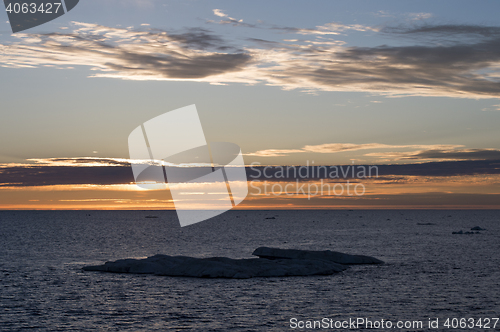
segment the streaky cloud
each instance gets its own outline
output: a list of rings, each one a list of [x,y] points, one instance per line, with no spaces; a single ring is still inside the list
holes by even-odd
[[[17,42],[0,45],[0,66],[14,68],[33,68],[50,65],[59,68],[70,68],[74,66],[87,66],[93,70],[91,77],[105,77],[130,80],[162,80],[206,82],[212,84],[242,83],[247,84],[264,84],[288,90],[298,89],[306,92],[329,91],[359,91],[388,96],[435,96],[461,98],[478,98],[498,99],[500,95],[500,27],[471,25],[430,25],[381,29],[355,25],[343,25],[339,23],[330,23],[310,29],[292,27],[264,26],[268,30],[301,36],[308,35],[312,40],[296,38],[296,42],[279,42],[255,38],[244,38],[250,45],[236,47],[220,36],[206,29],[194,28],[181,32],[164,31],[156,29],[138,30],[126,28],[113,28],[94,24],[73,22],[73,31],[66,33],[36,34],[16,34]],[[422,40],[410,46],[396,46],[384,45],[373,47],[346,46],[343,42],[332,38],[336,33],[354,31],[368,33],[389,33],[395,36],[423,36]],[[229,19],[231,24],[243,24],[242,20]],[[219,11],[217,16],[228,19],[223,12]]]
[[[394,153],[390,152],[386,153],[373,153],[368,155],[372,156],[385,157],[390,157],[396,160],[428,160],[432,159],[447,160],[500,160],[500,150],[494,149],[473,149],[451,150],[438,150],[432,149],[428,150],[413,152],[406,152]]]
[[[92,158],[53,158],[42,162],[31,164],[0,164],[0,188],[13,187],[40,187],[62,185],[89,185],[102,186],[130,184],[135,184],[129,160],[120,160],[113,162],[114,158],[95,158],[94,162]],[[373,165],[354,165],[357,170],[361,167],[370,168],[376,167],[377,179],[381,181],[386,177],[403,176],[443,176],[486,175],[495,175],[500,174],[500,157],[494,160],[479,160],[475,159],[425,162],[389,165],[385,164]],[[283,174],[283,168],[291,166],[257,166],[246,166],[247,175],[249,180],[281,181],[294,180],[298,178],[277,176],[277,173]],[[308,168],[308,174],[316,174],[302,181],[308,181],[319,179],[325,167],[333,168],[343,166],[294,166]],[[347,178],[352,177],[350,169],[353,165],[343,165]],[[199,168],[201,172],[207,166],[193,166]],[[167,167],[176,167],[171,165],[163,165]],[[394,182],[394,177],[389,179]]]
[[[272,149],[262,150],[251,153],[247,153],[248,156],[268,157],[285,156],[295,153],[304,153],[308,152],[317,153],[337,153],[341,152],[362,150],[377,149],[430,149],[434,150],[439,149],[446,149],[448,150],[463,147],[463,145],[442,144],[426,145],[395,145],[376,143],[365,143],[361,144],[349,143],[326,143],[328,144],[311,145],[307,145],[300,149]]]

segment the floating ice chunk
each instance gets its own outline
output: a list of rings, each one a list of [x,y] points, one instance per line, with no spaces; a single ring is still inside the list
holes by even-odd
[[[96,271],[120,273],[150,274],[170,276],[196,277],[209,278],[240,278],[263,277],[302,276],[317,275],[328,275],[345,270],[347,267],[327,260],[307,259],[273,259],[273,260],[257,258],[247,259],[234,259],[222,257],[204,258],[197,258],[181,256],[156,255],[145,259],[124,259],[111,262],[107,262],[103,265],[82,267],[86,271]]]
[[[269,259],[295,259],[318,260],[323,260],[345,265],[360,264],[383,264],[384,262],[373,257],[358,255],[352,255],[328,250],[322,251],[294,250],[296,249],[284,249],[264,247],[258,247],[253,253],[253,255]]]
[[[482,234],[478,232],[469,231],[465,231],[465,232],[461,230],[457,232],[452,232],[452,234],[463,234],[467,235],[476,234]]]

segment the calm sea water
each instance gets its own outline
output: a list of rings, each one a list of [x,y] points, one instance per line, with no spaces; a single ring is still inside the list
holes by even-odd
[[[290,328],[290,319],[307,320],[365,318],[374,321],[422,320],[424,329],[411,328],[407,331],[427,330],[428,319],[440,318],[440,331],[458,330],[442,327],[445,318],[491,318],[500,316],[500,211],[414,211],[231,211],[205,222],[182,228],[178,224],[175,212],[169,211],[8,211],[0,212],[0,331],[15,331],[27,329],[43,331],[70,330],[143,331],[185,330],[202,331],[277,331],[300,330]],[[258,246],[320,250],[326,249],[374,256],[387,262],[380,266],[356,266],[342,273],[330,276],[275,278],[258,278],[242,280],[179,278],[145,275],[112,274],[81,271],[82,266],[123,258],[151,256],[158,253],[201,257],[222,256],[237,258],[249,257]],[[452,231],[467,230],[477,225],[488,230],[475,235],[453,235]],[[144,218],[151,214],[158,215],[157,219]]]

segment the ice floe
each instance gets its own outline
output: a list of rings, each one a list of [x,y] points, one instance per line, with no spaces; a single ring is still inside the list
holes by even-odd
[[[261,258],[237,259],[222,257],[200,258],[181,256],[157,255],[143,259],[123,259],[106,263],[102,265],[82,267],[86,271],[95,271],[119,273],[148,274],[183,277],[218,278],[235,278],[270,277],[328,275],[343,271],[349,267],[343,264],[379,264],[384,262],[372,257],[352,255],[329,251],[313,251],[282,249],[262,247],[255,250],[253,254]]]
[[[284,258],[285,259],[295,259],[318,260],[323,260],[345,265],[362,264],[381,264],[384,262],[371,256],[353,255],[328,250],[322,251],[296,250],[297,249],[284,249],[264,247],[258,247],[253,253],[253,255],[263,258],[272,259]]]

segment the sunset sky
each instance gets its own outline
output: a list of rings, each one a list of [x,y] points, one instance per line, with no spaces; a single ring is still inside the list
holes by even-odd
[[[70,13],[38,27],[13,35],[5,11],[0,12],[0,209],[155,209],[174,208],[168,190],[143,190],[134,185],[126,138],[141,123],[169,111],[196,103],[207,142],[230,142],[240,145],[249,173],[252,162],[262,165],[378,165],[379,177],[354,181],[367,187],[364,196],[328,195],[262,195],[254,187],[239,208],[500,208],[500,42],[499,1],[440,1],[238,1],[82,0]],[[272,183],[295,183],[295,179],[272,179]],[[329,179],[331,183],[345,183],[345,179]],[[306,184],[318,183],[319,179],[306,179]]]

